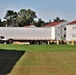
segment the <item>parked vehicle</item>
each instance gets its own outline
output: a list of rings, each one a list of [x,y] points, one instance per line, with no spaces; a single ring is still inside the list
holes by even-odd
[[[14,41],[22,41],[29,42],[31,44],[49,44],[49,42],[51,38],[51,29],[49,28],[32,28],[18,27],[0,27],[0,35],[5,37],[6,39],[5,38],[4,42],[11,43]]]
[[[9,44],[13,43],[13,39],[7,39],[3,36],[0,36],[0,43]]]

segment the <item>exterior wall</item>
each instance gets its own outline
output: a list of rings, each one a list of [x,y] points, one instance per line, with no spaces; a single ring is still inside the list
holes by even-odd
[[[58,40],[62,40],[62,39],[66,40],[66,24],[69,22],[64,22],[60,24],[55,26],[55,39]]]
[[[67,29],[66,33],[67,37],[66,35],[66,40],[69,41],[75,40],[76,42],[76,24],[72,25],[67,25]]]
[[[55,27],[51,27],[51,39],[54,40],[55,40]]]
[[[63,22],[55,26],[48,26],[43,28],[50,28],[51,30],[51,39],[54,40],[62,40],[62,39],[66,40],[66,25],[68,24],[67,20],[66,22]]]

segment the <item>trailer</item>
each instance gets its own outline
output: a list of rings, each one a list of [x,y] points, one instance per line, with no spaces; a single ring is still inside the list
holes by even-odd
[[[51,39],[51,29],[49,28],[39,28],[41,27],[37,28],[32,28],[18,27],[0,27],[0,36],[4,36],[5,38],[7,43],[12,43],[14,41],[22,41],[29,42],[31,44],[45,44],[43,43],[49,44],[49,42]]]

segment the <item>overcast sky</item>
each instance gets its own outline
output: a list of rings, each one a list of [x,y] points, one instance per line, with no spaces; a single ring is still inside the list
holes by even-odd
[[[3,17],[4,17],[7,10],[13,10],[18,12],[20,9],[30,9],[35,11],[38,18],[40,18],[45,21],[47,21],[52,20],[58,16],[59,17],[62,19],[66,19],[67,21],[71,21],[76,20],[76,0],[0,0],[0,18],[3,19]]]

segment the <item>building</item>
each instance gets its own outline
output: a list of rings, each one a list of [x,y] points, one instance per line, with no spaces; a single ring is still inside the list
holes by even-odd
[[[66,37],[66,24],[69,22],[65,21],[66,22],[53,22],[48,24],[44,26],[44,27],[48,28],[46,27],[51,28],[51,39],[54,40],[60,40],[64,39],[65,41]]]
[[[66,33],[67,37],[66,35],[66,40],[69,41],[75,40],[76,42],[76,20],[74,21],[73,21],[67,24],[66,28],[67,30],[66,29]]]

